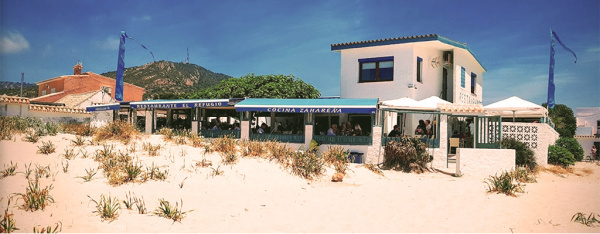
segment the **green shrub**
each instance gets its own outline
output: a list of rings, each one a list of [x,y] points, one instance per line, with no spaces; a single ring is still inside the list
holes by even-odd
[[[554,145],[552,145],[548,147],[548,163],[561,166],[563,167],[567,167],[571,165],[574,165],[575,159],[572,153],[570,152],[566,149],[560,146]]]
[[[517,140],[513,138],[504,138],[501,142],[502,148],[507,149],[515,149],[515,156],[516,162],[515,162],[517,166],[521,166],[529,168],[531,171],[537,167],[536,158],[533,151],[524,143]]]
[[[390,169],[401,170],[407,172],[415,171],[419,172],[426,168],[426,164],[432,161],[432,157],[426,152],[426,145],[418,139],[414,138],[403,137],[398,141],[389,141],[385,147],[383,167],[386,169]]]
[[[560,137],[555,143],[555,145],[560,146],[568,150],[568,151],[572,153],[576,161],[582,161],[584,156],[584,151],[580,144],[579,144],[575,138]]]

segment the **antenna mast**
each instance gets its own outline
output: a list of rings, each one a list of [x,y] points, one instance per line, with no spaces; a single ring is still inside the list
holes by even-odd
[[[189,62],[189,48],[187,48],[187,57],[184,63],[184,64],[188,64]]]

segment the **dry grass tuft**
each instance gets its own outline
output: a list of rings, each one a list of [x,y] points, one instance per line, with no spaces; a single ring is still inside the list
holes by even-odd
[[[110,123],[107,125],[98,129],[94,134],[94,141],[114,140],[118,140],[125,144],[127,144],[134,139],[140,134],[138,129],[133,125],[127,122],[120,121],[116,121]]]
[[[542,168],[539,170],[542,172],[553,173],[551,174],[557,175],[563,177],[570,175],[570,174],[578,176],[587,176],[593,174],[593,170],[589,168],[577,169],[573,167],[566,167],[566,168],[559,166],[558,166],[553,165],[548,167]]]

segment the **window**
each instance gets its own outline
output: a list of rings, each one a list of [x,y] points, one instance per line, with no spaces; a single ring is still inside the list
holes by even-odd
[[[423,62],[422,58],[418,57],[417,58],[417,66],[416,70],[417,78],[416,76],[417,82],[423,83],[422,78],[422,60]]]
[[[476,83],[476,79],[477,75],[473,73],[471,73],[471,93],[474,94],[475,94]]]
[[[388,81],[393,81],[393,68],[394,62],[392,56],[388,57],[384,57],[363,59],[359,59],[359,82],[365,82]]]
[[[52,88],[51,91],[51,93],[55,93],[55,88]]]
[[[465,88],[465,68],[463,67],[461,67],[461,87],[464,88]]]
[[[42,96],[46,95],[47,91],[46,93],[46,90],[43,90],[42,92]]]

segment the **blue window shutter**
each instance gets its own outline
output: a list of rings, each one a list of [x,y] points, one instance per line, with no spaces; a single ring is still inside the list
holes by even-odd
[[[389,56],[387,57],[380,57],[374,58],[358,59],[358,62],[361,63],[375,62],[388,61],[394,61],[394,57],[393,56]]]
[[[465,88],[465,68],[463,67],[461,67],[461,87],[464,88]]]

